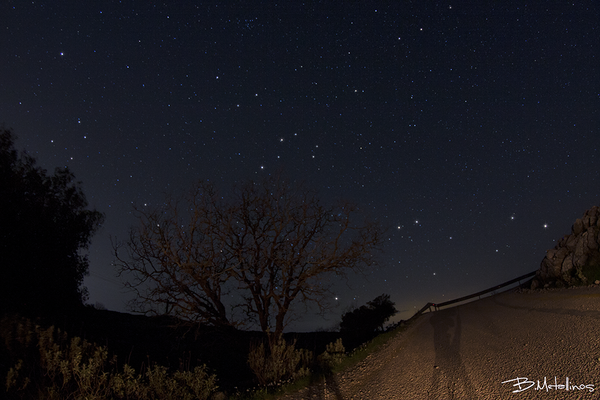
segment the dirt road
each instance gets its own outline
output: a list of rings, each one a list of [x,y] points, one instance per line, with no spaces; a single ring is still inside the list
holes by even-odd
[[[332,377],[327,383],[309,388],[285,399],[411,399],[494,399],[520,400],[527,399],[600,399],[600,286],[571,289],[503,293],[460,306],[422,315],[418,320],[388,343],[386,347],[347,372]]]

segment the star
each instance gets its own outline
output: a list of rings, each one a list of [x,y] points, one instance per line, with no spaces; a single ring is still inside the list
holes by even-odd
[[[126,237],[132,222],[126,205],[138,200],[143,210],[164,203],[163,193],[183,194],[195,179],[214,180],[222,192],[249,176],[255,178],[280,170],[291,181],[303,182],[318,194],[325,208],[346,200],[386,227],[385,248],[371,282],[359,280],[372,293],[381,281],[399,282],[389,293],[398,304],[411,301],[409,292],[447,290],[421,286],[440,269],[466,278],[457,285],[457,292],[467,291],[484,281],[496,284],[532,271],[541,262],[539,254],[529,250],[549,247],[553,230],[567,230],[585,210],[582,206],[600,203],[600,193],[579,186],[597,187],[600,183],[597,135],[590,134],[589,97],[600,98],[592,89],[599,71],[592,34],[596,21],[561,19],[559,29],[541,19],[528,21],[536,41],[515,41],[510,49],[515,59],[530,57],[531,63],[514,63],[511,70],[519,79],[507,80],[507,55],[504,46],[473,46],[460,32],[477,32],[476,42],[494,43],[496,31],[523,31],[511,10],[498,9],[485,30],[477,30],[477,10],[444,3],[442,13],[465,12],[465,18],[416,19],[409,24],[397,24],[393,17],[401,9],[392,2],[367,16],[360,2],[344,2],[344,13],[314,13],[317,20],[328,19],[316,30],[308,19],[292,20],[294,7],[286,2],[260,11],[283,17],[277,24],[268,19],[221,19],[221,13],[207,13],[178,1],[167,7],[160,1],[152,12],[103,12],[87,2],[76,8],[58,5],[51,10],[34,2],[22,2],[23,12],[7,8],[6,29],[45,33],[43,42],[55,47],[44,48],[37,35],[4,35],[3,44],[13,56],[3,59],[3,79],[11,84],[3,102],[6,126],[14,126],[18,147],[34,155],[51,172],[56,166],[71,165],[92,207],[106,213],[106,231],[94,236],[95,250],[89,255],[90,271],[108,271],[112,249],[105,244],[107,235]],[[126,296],[111,296],[104,286],[90,289],[90,300],[106,303],[109,309],[125,310]],[[86,27],[77,37],[56,29],[55,14]],[[464,46],[456,49],[472,56],[447,59],[454,42]],[[335,287],[333,299],[353,298],[347,289]],[[431,12],[425,2],[415,2],[415,16]],[[578,43],[577,47],[562,46],[560,53],[546,51],[554,43]],[[536,82],[541,76],[558,84],[540,88]],[[121,18],[135,15],[136,24],[122,24]],[[560,6],[548,5],[549,13],[560,15]],[[423,258],[432,264],[426,268],[414,267]],[[155,26],[153,32],[135,28],[142,25]],[[553,191],[544,189],[551,174]],[[574,4],[573,12],[584,12],[584,6]],[[492,268],[502,258],[504,269]],[[167,12],[179,16],[166,22]],[[166,23],[153,24],[160,14]],[[568,141],[555,132],[568,132]],[[34,63],[25,63],[23,51]],[[567,70],[569,81],[560,81]],[[115,183],[124,190],[110,190]]]

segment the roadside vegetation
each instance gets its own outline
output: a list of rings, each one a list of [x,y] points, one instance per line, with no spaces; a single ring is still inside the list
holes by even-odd
[[[399,334],[407,329],[408,325],[402,325],[376,336],[371,340],[349,352],[345,352],[341,339],[338,341],[329,345],[326,357],[329,360],[324,365],[319,363],[306,375],[298,379],[291,381],[281,381],[276,384],[265,387],[259,387],[249,390],[245,393],[239,393],[232,398],[240,400],[274,400],[286,395],[292,394],[313,385],[317,385],[323,383],[329,377],[350,369],[362,362],[370,355],[382,349],[391,340]]]
[[[298,390],[309,385],[318,383],[330,376],[359,362],[382,346],[402,328],[383,333],[373,330],[372,339],[354,349],[345,348],[341,332],[327,332],[304,334],[311,337],[300,337],[304,347],[298,347],[298,339],[292,335],[282,336],[273,344],[269,344],[270,337],[256,333],[238,331],[213,350],[213,355],[194,350],[183,341],[175,346],[182,351],[178,362],[173,362],[174,357],[166,358],[150,350],[163,347],[162,337],[171,344],[173,336],[179,337],[172,326],[163,328],[170,336],[148,325],[142,328],[155,338],[150,344],[132,343],[130,353],[112,337],[107,337],[106,342],[117,344],[118,354],[108,345],[103,346],[77,336],[71,336],[63,329],[14,314],[1,319],[0,340],[0,356],[5,387],[3,393],[10,399],[38,398],[43,399],[157,399],[161,398],[184,399],[267,399]],[[210,335],[189,336],[189,343],[212,348]],[[127,325],[114,319],[112,328],[123,331]],[[214,362],[219,356],[228,362],[220,365]],[[133,339],[138,332],[120,333]],[[97,319],[109,311],[95,311]],[[139,324],[150,317],[136,317]],[[181,362],[188,349],[188,362]],[[229,374],[223,374],[224,380],[219,380],[221,373],[229,370]],[[140,357],[140,352],[146,351],[146,358]],[[135,355],[133,349],[137,346],[141,348]],[[332,340],[324,345],[318,345],[325,340]],[[207,364],[201,363],[202,358],[208,360]],[[227,343],[232,347],[228,352]]]
[[[5,378],[6,389],[5,393],[9,398],[28,399],[34,398],[43,399],[137,399],[141,400],[162,398],[188,400],[207,399],[218,389],[216,376],[208,372],[206,366],[198,366],[191,370],[178,370],[170,373],[165,366],[151,365],[139,371],[127,364],[119,365],[116,355],[109,356],[108,349],[77,337],[71,337],[65,332],[52,326],[43,328],[28,319],[20,317],[4,317],[1,322],[0,336],[5,345],[3,359],[12,361],[13,366],[9,368]]]
[[[168,197],[162,208],[135,208],[139,224],[131,228],[129,240],[114,243],[115,264],[125,285],[138,295],[130,307],[141,315],[119,313],[87,305],[87,290],[82,284],[90,265],[86,254],[94,234],[103,226],[105,215],[89,208],[81,184],[67,168],[57,168],[53,174],[40,167],[31,155],[14,149],[16,137],[10,129],[0,128],[0,183],[2,187],[0,223],[0,322],[0,378],[3,385],[0,396],[17,399],[202,399],[268,395],[293,382],[312,382],[335,372],[353,350],[383,332],[383,325],[396,311],[387,294],[341,316],[340,331],[289,335],[282,332],[293,313],[295,303],[314,304],[322,313],[330,308],[332,278],[374,267],[383,232],[379,222],[367,219],[358,207],[346,202],[324,206],[313,189],[280,176],[271,176],[261,181],[247,181],[228,189],[218,188],[208,181],[200,181],[184,195]],[[240,301],[234,305],[226,303],[232,298]]]
[[[600,279],[600,260],[597,256],[588,261],[588,263],[582,268],[582,273],[586,279],[586,284],[593,284]]]

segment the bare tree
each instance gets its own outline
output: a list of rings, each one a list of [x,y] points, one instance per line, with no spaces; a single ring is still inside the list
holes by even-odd
[[[314,192],[299,184],[290,184],[280,178],[269,178],[261,182],[250,181],[234,189],[228,200],[218,194],[214,186],[207,182],[199,182],[188,195],[176,201],[168,200],[162,208],[151,211],[137,208],[140,225],[132,230],[128,243],[114,246],[120,273],[133,273],[134,279],[127,285],[137,291],[139,310],[150,304],[163,305],[163,311],[187,320],[222,325],[238,326],[255,321],[264,332],[280,335],[289,319],[291,303],[298,298],[306,304],[315,303],[321,311],[327,310],[331,284],[327,277],[343,276],[350,271],[358,271],[374,263],[373,252],[380,244],[381,230],[378,223],[355,219],[359,217],[358,209],[350,204],[324,208]],[[128,256],[122,256],[119,249],[124,246]]]

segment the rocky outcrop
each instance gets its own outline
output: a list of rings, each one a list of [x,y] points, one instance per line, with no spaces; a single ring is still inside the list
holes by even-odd
[[[553,249],[548,250],[535,277],[532,282],[532,289],[543,287],[562,287],[593,283],[589,281],[590,272],[600,269],[600,207],[595,206],[585,212],[582,218],[575,221],[571,234],[563,237]]]

